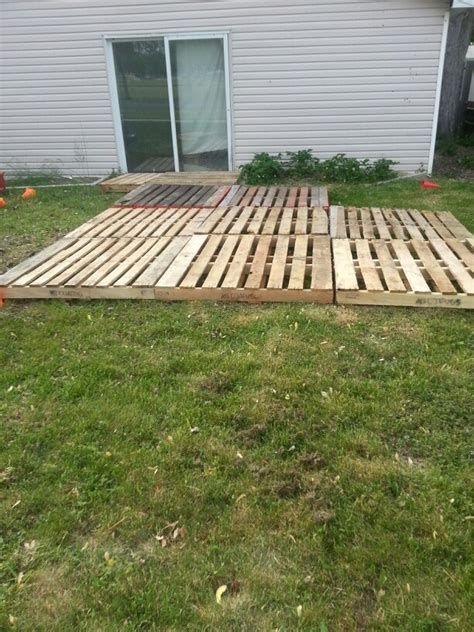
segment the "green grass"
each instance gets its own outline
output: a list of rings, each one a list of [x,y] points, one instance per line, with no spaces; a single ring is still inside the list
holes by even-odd
[[[472,469],[469,433],[472,429],[473,314],[461,311],[290,305],[245,306],[207,303],[8,301],[0,314],[1,509],[0,514],[0,629],[36,630],[308,630],[467,630],[471,628],[472,515]],[[103,209],[115,198],[90,188],[40,189],[37,199],[21,204],[14,193],[0,216],[5,264],[12,264]],[[402,182],[381,186],[336,186],[331,193],[333,203],[449,209],[472,228],[472,186],[445,180],[440,191],[422,192],[416,183]],[[218,605],[214,592],[224,583],[228,588]]]

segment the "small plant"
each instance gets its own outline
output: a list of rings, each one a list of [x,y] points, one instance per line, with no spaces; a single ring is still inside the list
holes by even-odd
[[[392,179],[396,176],[396,172],[391,168],[398,163],[391,160],[382,158],[377,160],[370,165],[366,174],[370,182],[375,182]]]
[[[288,176],[301,179],[308,178],[312,178],[318,175],[320,164],[320,160],[312,156],[312,152],[309,148],[308,150],[302,150],[295,152],[287,152],[286,171]]]
[[[368,160],[360,161],[354,158],[348,158],[345,154],[341,153],[334,156],[334,157],[323,162],[322,167],[322,177],[323,181],[332,182],[359,182],[364,180],[364,175],[368,165]]]
[[[285,175],[285,169],[282,163],[280,154],[274,158],[267,153],[263,152],[256,154],[252,161],[242,166],[241,171],[240,179],[249,184],[256,185],[260,184],[263,185],[272,184],[281,180]]]
[[[269,185],[288,180],[335,182],[373,182],[391,179],[396,175],[392,167],[396,162],[386,159],[380,159],[373,162],[367,159],[362,160],[348,157],[342,152],[325,161],[312,156],[312,152],[308,149],[295,152],[287,152],[285,160],[281,155],[271,156],[267,153],[258,153],[251,162],[241,167],[240,181],[249,184]]]

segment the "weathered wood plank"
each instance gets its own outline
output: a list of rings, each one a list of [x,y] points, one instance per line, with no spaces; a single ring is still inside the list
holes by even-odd
[[[358,289],[358,284],[356,276],[355,268],[351,250],[350,241],[347,239],[333,239],[334,268],[335,280],[336,289],[343,290],[354,290]]]

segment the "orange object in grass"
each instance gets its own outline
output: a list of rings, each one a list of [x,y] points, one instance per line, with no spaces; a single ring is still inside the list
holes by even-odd
[[[426,189],[437,189],[441,188],[440,185],[432,181],[428,180],[422,180],[420,183],[421,188]]]
[[[26,187],[25,190],[21,196],[23,199],[27,199],[35,197],[37,194],[36,189],[28,187]]]
[[[7,204],[6,200],[2,197],[0,197],[0,208],[2,208],[6,206]]]

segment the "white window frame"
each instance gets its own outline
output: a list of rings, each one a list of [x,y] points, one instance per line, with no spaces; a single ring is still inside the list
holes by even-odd
[[[171,66],[169,45],[170,41],[196,39],[221,39],[223,43],[225,82],[228,159],[228,170],[232,171],[234,162],[233,153],[232,122],[229,38],[229,32],[191,32],[189,33],[156,33],[117,35],[104,35],[104,40],[106,63],[111,103],[119,166],[122,171],[128,171],[119,101],[118,89],[115,70],[113,47],[113,42],[130,42],[142,40],[164,39],[170,112],[173,144],[173,154],[176,172],[179,172],[179,164],[174,97],[172,86]]]

